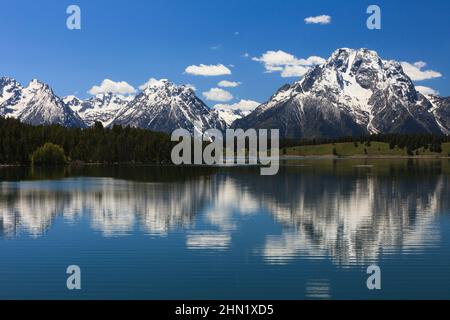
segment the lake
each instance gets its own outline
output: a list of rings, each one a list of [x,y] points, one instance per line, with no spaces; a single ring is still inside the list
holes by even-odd
[[[0,168],[0,299],[435,299],[450,299],[450,160],[375,160],[348,160],[297,160],[283,162],[277,176],[261,176],[257,167],[222,167],[90,166],[53,169]],[[68,265],[78,265],[81,269],[82,290],[69,291],[66,286]],[[380,266],[382,290],[367,289],[367,268],[372,265]]]

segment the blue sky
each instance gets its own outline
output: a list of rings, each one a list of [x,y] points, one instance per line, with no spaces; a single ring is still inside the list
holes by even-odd
[[[265,102],[282,84],[295,82],[299,77],[282,77],[281,72],[267,73],[265,63],[252,60],[269,51],[280,51],[295,56],[296,61],[314,56],[326,58],[338,47],[358,48],[365,47],[378,51],[383,58],[415,63],[420,61],[427,62],[420,71],[432,70],[434,78],[416,82],[420,86],[430,87],[444,95],[450,95],[449,70],[450,43],[449,39],[450,21],[447,16],[450,11],[450,2],[441,0],[379,1],[349,0],[342,1],[324,0],[197,0],[193,1],[135,0],[120,1],[104,0],[70,0],[10,1],[0,0],[0,75],[13,77],[25,84],[34,77],[51,85],[59,96],[73,94],[85,99],[90,89],[104,80],[125,81],[136,89],[150,78],[166,78],[178,84],[190,83],[197,88],[197,94],[211,106],[220,101],[209,101],[201,94],[213,88],[219,88],[218,82],[225,80],[241,83],[235,88],[222,88],[234,97],[226,103],[233,103],[243,99]],[[223,65],[232,75],[196,76],[185,71],[188,66]],[[366,9],[371,4],[379,5],[382,11],[382,30],[370,30],[366,28]],[[66,25],[66,9],[73,3],[81,8],[81,30],[67,30]],[[304,18],[326,15],[331,17],[330,24],[306,24]],[[425,78],[431,73],[422,73]]]

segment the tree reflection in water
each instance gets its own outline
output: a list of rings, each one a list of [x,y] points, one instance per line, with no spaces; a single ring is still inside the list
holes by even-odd
[[[449,213],[449,164],[447,160],[434,160],[417,162],[404,160],[373,160],[369,163],[361,160],[307,161],[285,163],[276,177],[260,177],[258,168],[150,167],[103,166],[64,168],[54,170],[19,168],[0,168],[0,238],[14,237],[23,232],[35,237],[44,237],[56,218],[63,217],[65,222],[75,224],[83,217],[87,217],[93,230],[101,232],[104,237],[120,237],[135,232],[135,226],[152,236],[170,236],[171,230],[186,230],[186,248],[200,250],[227,250],[240,227],[242,219],[251,219],[254,215],[269,213],[282,228],[281,234],[266,233],[263,247],[251,248],[255,255],[260,255],[267,264],[286,264],[300,256],[312,259],[330,258],[334,263],[344,267],[348,265],[361,265],[376,261],[381,253],[400,252],[408,254],[439,245],[441,236],[436,221],[436,216]]]

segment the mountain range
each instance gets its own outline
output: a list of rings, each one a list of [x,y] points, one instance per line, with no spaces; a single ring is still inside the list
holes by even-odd
[[[400,63],[392,60],[384,60],[374,51],[366,49],[351,49],[343,48],[335,51],[325,63],[314,67],[299,81],[282,87],[267,101],[253,110],[236,108],[225,105],[219,105],[210,110],[189,86],[178,86],[167,80],[155,81],[134,97],[118,95],[110,93],[100,94],[86,100],[81,100],[74,96],[58,98],[49,86],[37,80],[32,80],[25,88],[12,78],[0,78],[0,116],[13,117],[30,124],[58,124],[69,127],[89,127],[99,120],[105,127],[117,125],[136,127],[169,133],[178,128],[188,129],[192,133],[199,129],[193,123],[201,123],[202,129],[215,128],[223,130],[229,127],[247,129],[280,129],[280,136],[286,138],[333,138],[343,136],[385,133],[419,133],[450,134],[450,99],[434,95],[424,95],[417,91],[414,84],[404,71]]]

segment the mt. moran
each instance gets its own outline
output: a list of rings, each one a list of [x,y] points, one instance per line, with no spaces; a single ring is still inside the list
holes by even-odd
[[[422,133],[447,134],[449,130],[448,110],[443,112],[442,108],[448,108],[448,103],[431,103],[429,98],[417,92],[412,81],[404,72],[399,62],[382,60],[376,52],[365,49],[355,50],[345,48],[336,50],[325,64],[316,66],[308,72],[302,80],[283,87],[266,103],[260,106],[248,116],[234,122],[233,126],[242,129],[256,128],[279,129],[281,137],[298,138],[336,137],[380,133]]]

